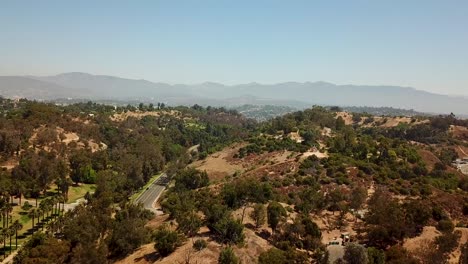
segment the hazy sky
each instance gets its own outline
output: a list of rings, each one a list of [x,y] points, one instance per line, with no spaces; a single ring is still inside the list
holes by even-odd
[[[2,0],[0,4],[0,75],[51,75],[64,72],[77,71],[173,83],[196,83],[211,81],[232,84],[250,82],[272,83],[288,81],[325,81],[341,84],[383,84],[409,86],[438,93],[468,95],[468,1],[427,0],[379,1],[253,1],[204,1],[200,0],[186,1],[38,1]]]

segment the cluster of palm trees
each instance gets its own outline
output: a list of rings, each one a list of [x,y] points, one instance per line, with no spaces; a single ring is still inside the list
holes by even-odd
[[[3,240],[3,256],[5,259],[6,253],[7,246],[6,248],[7,241],[9,238],[9,249],[11,254],[12,248],[12,237],[15,237],[15,248],[17,248],[18,244],[18,231],[22,229],[23,225],[18,221],[20,220],[16,220],[10,225],[6,227],[1,228],[0,231],[0,241]]]
[[[64,211],[65,200],[63,196],[59,195],[58,196],[54,196],[43,199],[39,204],[39,207],[33,208],[28,212],[28,216],[32,219],[32,230],[41,222],[47,222],[51,219],[53,223],[59,215]],[[44,229],[44,225],[42,225],[42,229]]]
[[[63,220],[62,213],[63,215],[65,204],[65,198],[61,195],[55,195],[44,199],[35,207],[28,211],[28,215],[32,221],[32,231],[42,222],[42,229],[43,231],[45,226],[48,231],[55,233],[58,227]],[[0,219],[2,223],[0,226],[0,244],[3,239],[3,257],[6,257],[7,248],[6,246],[9,239],[9,249],[11,254],[12,248],[12,238],[15,237],[15,248],[18,248],[18,232],[24,227],[19,220],[13,221],[13,218],[11,214],[13,210],[13,204],[12,197],[7,193],[0,193]]]
[[[6,242],[9,238],[10,253],[12,249],[12,237],[15,236],[16,246],[17,248],[17,239],[18,231],[22,229],[23,225],[17,220],[12,223],[12,218],[11,214],[13,210],[13,206],[11,201],[12,197],[7,193],[2,193],[0,197],[0,208],[2,225],[0,228],[0,241],[3,240],[3,255],[5,258],[6,250]]]

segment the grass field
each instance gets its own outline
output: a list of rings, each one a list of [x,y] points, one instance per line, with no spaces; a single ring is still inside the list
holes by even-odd
[[[23,210],[18,204],[14,204],[12,209],[11,218],[9,225],[17,220],[22,224],[23,228],[18,231],[18,245],[20,245],[26,241],[31,234],[39,229],[41,225],[36,224],[38,220],[36,218],[35,221],[36,227],[33,230],[32,223],[32,219],[28,215],[28,211]],[[71,203],[75,202],[79,199],[84,197],[87,192],[94,193],[96,186],[93,184],[81,184],[77,186],[71,186],[69,189],[69,194],[67,203]],[[57,193],[56,186],[51,186],[44,196],[40,197],[37,202],[39,204],[44,199],[53,194]],[[27,201],[32,207],[30,208],[35,208],[36,202],[34,199],[30,199],[22,198],[22,206]],[[7,248],[3,249],[3,245],[0,245],[0,255],[2,255],[4,249],[7,253],[10,251],[9,246],[9,241],[7,241]],[[12,238],[13,245],[12,246],[15,251],[14,238]],[[3,223],[4,222],[0,221],[0,227],[3,227]],[[48,222],[41,219],[41,223]],[[16,198],[15,202],[19,202]]]
[[[94,192],[96,188],[95,184],[81,184],[77,186],[72,186],[69,188],[68,199],[67,203],[73,203],[77,201],[79,199],[83,197],[84,197],[87,192],[93,193]]]

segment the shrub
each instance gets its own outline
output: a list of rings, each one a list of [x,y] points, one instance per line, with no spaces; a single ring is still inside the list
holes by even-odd
[[[199,239],[195,241],[193,245],[193,248],[197,250],[198,251],[200,251],[206,248],[207,246],[207,241],[202,239]]]
[[[31,205],[30,205],[28,201],[25,201],[22,207],[21,206],[22,210],[27,211],[33,206]]]
[[[345,249],[344,260],[349,264],[368,264],[369,262],[366,248],[364,246],[357,244],[353,243],[349,243],[351,244],[346,245]]]
[[[232,248],[231,247],[227,247],[221,251],[218,261],[219,264],[240,264],[240,260],[239,259],[234,253]]]
[[[442,232],[446,232],[449,233],[453,231],[454,229],[454,225],[452,221],[448,219],[443,219],[438,222],[437,229]]]
[[[373,247],[369,247],[367,250],[368,260],[369,260],[369,264],[384,264],[385,262],[385,253],[381,250],[377,249]]]
[[[168,227],[164,226],[155,231],[154,236],[155,246],[154,246],[158,253],[162,256],[167,256],[176,250],[176,248],[180,246],[182,244],[183,238],[180,234],[175,231],[170,230]]]
[[[285,252],[276,248],[272,248],[267,251],[260,254],[258,261],[259,264],[283,264],[288,263],[288,259],[286,257]]]

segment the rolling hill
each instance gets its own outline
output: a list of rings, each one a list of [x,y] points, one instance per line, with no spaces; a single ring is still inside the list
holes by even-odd
[[[337,85],[325,82],[288,82],[276,84],[265,84],[253,83],[230,86],[212,82],[190,85],[179,84],[155,83],[144,80],[135,80],[103,75],[93,75],[85,73],[65,73],[54,76],[39,77],[29,76],[6,76],[0,77],[0,95],[7,97],[24,97],[32,99],[43,99],[48,100],[61,98],[90,99],[96,100],[103,99],[157,101],[173,104],[191,105],[196,103],[204,105],[228,106],[248,104],[261,105],[282,105],[302,108],[313,105],[363,106],[374,107],[390,107],[416,110],[422,112],[447,114],[452,112],[458,115],[468,115],[468,99],[463,97],[455,97],[431,93],[407,87],[389,86]]]

